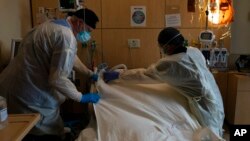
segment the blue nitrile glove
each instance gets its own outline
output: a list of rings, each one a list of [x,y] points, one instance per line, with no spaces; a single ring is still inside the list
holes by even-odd
[[[81,98],[81,101],[79,102],[84,103],[97,103],[99,101],[100,97],[98,94],[99,93],[85,93],[87,94],[83,94]]]
[[[98,74],[95,74],[95,73],[91,75],[91,80],[95,81],[95,83],[98,79]]]
[[[110,82],[108,81],[114,80],[119,78],[119,72],[113,71],[108,71],[103,73],[103,77],[105,82]]]

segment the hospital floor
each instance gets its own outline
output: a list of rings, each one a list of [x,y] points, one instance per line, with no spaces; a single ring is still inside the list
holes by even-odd
[[[90,118],[88,111],[87,105],[77,103],[73,101],[69,100],[62,105],[61,114],[62,118],[64,122],[64,127],[67,127],[70,131],[67,132],[65,141],[72,141],[76,139],[81,131],[85,128],[86,128],[89,122]]]

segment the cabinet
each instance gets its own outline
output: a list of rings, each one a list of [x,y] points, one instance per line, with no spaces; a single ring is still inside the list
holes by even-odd
[[[213,75],[218,86],[222,97],[224,108],[227,106],[227,101],[226,101],[228,90],[227,84],[228,80],[228,72],[213,72]]]
[[[226,120],[231,124],[250,124],[250,108],[249,110],[250,104],[250,76],[245,74],[231,73],[229,73],[228,76],[228,90],[226,111]]]

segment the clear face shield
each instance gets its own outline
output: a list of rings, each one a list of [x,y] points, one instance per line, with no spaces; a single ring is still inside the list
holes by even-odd
[[[91,38],[91,32],[93,29],[84,22],[85,20],[85,12],[84,15],[84,20],[80,22],[83,24],[83,30],[81,30],[78,34],[77,32],[76,38],[78,41],[84,44],[87,44],[88,40],[89,42]],[[81,29],[82,29],[82,27],[78,27]]]

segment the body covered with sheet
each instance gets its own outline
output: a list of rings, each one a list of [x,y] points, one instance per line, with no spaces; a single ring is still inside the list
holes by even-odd
[[[133,70],[128,70],[123,73],[119,79],[106,83],[100,78],[97,83],[97,88],[102,98],[99,103],[94,105],[94,108],[96,119],[91,122],[90,126],[83,130],[76,141],[152,141],[192,141],[199,140],[196,133],[202,128],[198,121],[190,110],[188,100],[181,94],[166,83],[163,83],[146,75],[145,74],[146,69],[135,69]]]

